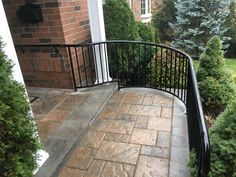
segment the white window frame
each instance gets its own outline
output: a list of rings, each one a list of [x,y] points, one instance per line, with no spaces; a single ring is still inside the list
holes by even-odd
[[[129,0],[127,1],[131,9],[132,9],[132,4],[131,0]]]
[[[145,12],[146,13],[142,14],[142,3],[141,5],[141,18],[143,23],[147,23],[151,21],[152,14],[151,11],[151,0],[142,0],[139,2],[141,3],[143,2],[141,1],[145,1]]]

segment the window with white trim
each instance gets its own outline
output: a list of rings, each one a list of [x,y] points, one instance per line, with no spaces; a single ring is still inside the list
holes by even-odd
[[[152,17],[151,10],[151,0],[141,0],[141,15],[142,21],[143,23],[147,23],[151,21],[151,15]]]
[[[141,15],[150,14],[151,12],[151,1],[149,0],[141,0]]]

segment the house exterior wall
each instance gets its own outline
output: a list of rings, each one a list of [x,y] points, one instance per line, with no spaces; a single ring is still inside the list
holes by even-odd
[[[88,13],[87,0],[19,0],[15,1],[11,0],[3,0],[4,6],[11,32],[13,39],[15,45],[24,44],[53,44],[57,43],[62,44],[70,44],[74,43],[87,42],[91,40]],[[60,48],[58,49],[59,53],[55,53],[53,48],[41,48],[24,49],[24,52],[18,49],[17,52],[18,57],[26,85],[31,86],[53,87],[60,88],[72,88],[73,84],[71,74],[70,63],[67,49]],[[40,5],[42,9],[43,22],[35,24],[25,24],[18,19],[16,12],[20,5],[24,5],[26,1],[29,2]],[[81,57],[81,52],[78,52],[78,56]],[[82,63],[79,66],[84,67]],[[78,68],[74,68],[76,72]],[[71,55],[74,55],[73,51]]]
[[[141,0],[131,0],[131,8],[134,14],[136,21],[141,21]]]

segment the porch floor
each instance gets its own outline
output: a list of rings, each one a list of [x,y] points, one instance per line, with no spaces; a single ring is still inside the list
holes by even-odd
[[[187,122],[185,112],[185,107],[181,101],[169,94],[157,90],[136,88],[121,89],[119,92],[114,92],[110,99],[106,102],[102,110],[96,117],[92,124],[86,130],[81,137],[78,143],[73,148],[64,160],[63,164],[55,176],[62,177],[187,177],[189,174],[187,166],[189,153],[188,147]],[[43,120],[39,125],[40,135],[44,142],[50,141],[45,134],[60,126],[54,115],[44,114],[37,109],[37,102],[33,102],[36,106],[32,109],[38,111],[36,116]],[[72,94],[66,91],[58,97],[60,102]],[[57,115],[57,119],[62,119],[71,113],[67,112]],[[49,125],[47,121],[43,124],[45,120],[49,120],[57,125]],[[66,104],[64,104],[63,111],[66,107]],[[74,103],[79,100],[73,100]],[[46,105],[45,108],[50,109]],[[77,113],[82,112],[78,110]]]

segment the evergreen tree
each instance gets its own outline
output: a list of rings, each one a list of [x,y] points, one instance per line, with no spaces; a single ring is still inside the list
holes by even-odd
[[[108,40],[136,40],[138,37],[137,25],[136,24],[135,18],[126,0],[106,0],[104,6],[103,5],[104,13],[104,20],[105,26],[106,36]]]
[[[204,51],[204,47],[209,39],[215,35],[218,35],[222,41],[226,41],[230,39],[224,36],[224,35],[227,30],[223,25],[229,13],[228,7],[229,3],[229,0],[207,0],[209,1],[203,0],[176,0],[175,5],[177,11],[176,22],[170,24],[171,28],[175,31],[175,39],[173,42],[173,46],[181,49],[189,53],[194,56],[198,57],[200,53]],[[228,45],[224,44],[224,48],[227,48]]]
[[[158,10],[153,16],[153,23],[158,32],[158,34],[162,43],[166,42],[167,41],[171,41],[174,39],[173,34],[173,30],[169,25],[169,23],[172,23],[177,19],[175,18],[176,14],[176,10],[174,2],[174,0],[163,0],[162,4]]]
[[[230,42],[229,43],[229,48],[227,49],[226,56],[229,57],[236,57],[236,49],[235,51],[236,45],[236,0],[231,0],[230,7],[229,5],[230,13],[226,21],[225,26],[226,28],[230,28],[229,29],[226,34],[231,38]]]
[[[0,177],[27,177],[32,176],[33,171],[36,167],[37,163],[36,162],[37,157],[36,154],[37,151],[40,147],[38,140],[34,123],[34,120],[29,113],[30,109],[29,104],[26,98],[25,91],[24,87],[20,84],[13,80],[12,75],[12,64],[7,58],[3,51],[1,40],[0,43]]]
[[[206,50],[202,54],[200,58],[200,62],[199,67],[197,71],[197,77],[199,85],[199,89],[200,91],[203,104],[205,106],[205,110],[207,110],[211,113],[218,115],[227,105],[235,96],[235,85],[233,81],[232,75],[225,70],[224,65],[224,53],[222,49],[222,45],[219,37],[215,36],[207,42]]]

